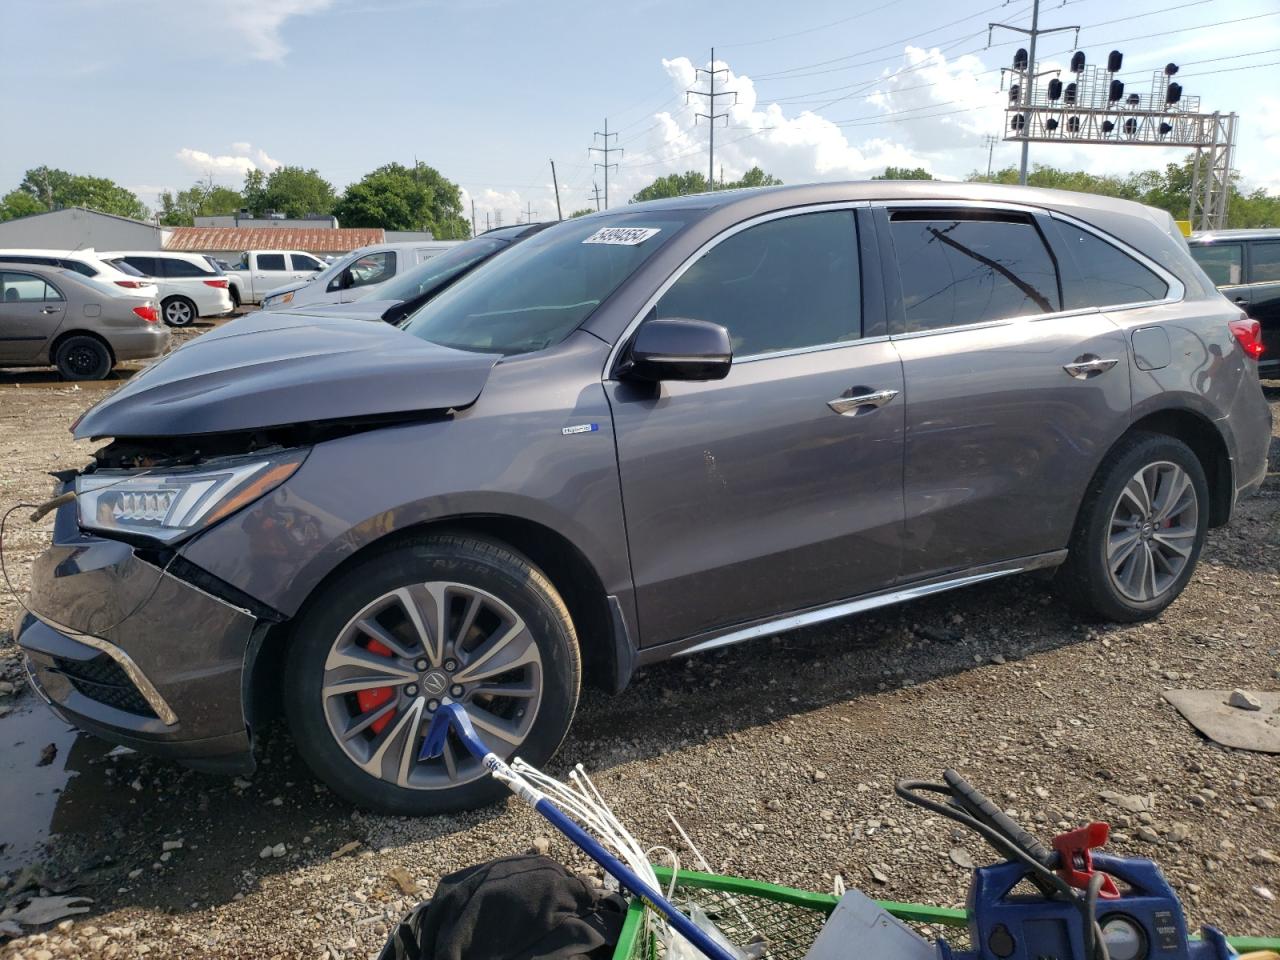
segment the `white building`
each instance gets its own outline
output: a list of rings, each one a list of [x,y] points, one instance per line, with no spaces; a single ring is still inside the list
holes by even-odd
[[[79,207],[68,207],[61,209],[0,222],[0,248],[72,250],[91,248],[101,250],[162,250],[170,236],[170,228]]]

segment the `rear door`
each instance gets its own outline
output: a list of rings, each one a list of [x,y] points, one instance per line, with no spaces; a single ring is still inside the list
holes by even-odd
[[[1127,340],[1117,326],[1095,308],[1064,308],[1058,253],[1046,242],[1049,220],[1018,209],[956,204],[901,204],[881,208],[878,219],[889,240],[886,256],[896,263],[901,302],[893,321],[893,340],[903,361],[907,405],[904,480],[905,537],[902,578],[920,579],[1065,548],[1083,491],[1102,454],[1126,424],[1131,403]]]
[[[667,642],[839,601],[891,584],[897,573],[902,514],[902,365],[886,336],[878,283],[864,297],[854,208],[777,214],[728,230],[671,280],[649,316],[694,318],[722,324],[731,332],[735,358],[727,378],[713,382],[667,382],[656,385],[606,381],[614,422],[630,553],[644,646]]]
[[[58,289],[36,275],[17,271],[0,271],[0,362],[27,362],[37,357],[61,324],[66,312],[66,303]]]
[[[1270,368],[1280,363],[1280,241],[1251,241],[1248,246],[1248,268],[1247,275],[1250,301],[1246,309],[1249,315],[1261,323],[1264,350],[1259,362]]]

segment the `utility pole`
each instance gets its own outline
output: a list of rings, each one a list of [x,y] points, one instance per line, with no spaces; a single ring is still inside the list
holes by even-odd
[[[525,222],[530,224],[534,222],[533,218],[535,212],[532,210],[531,201],[527,201],[526,219]]]
[[[707,97],[708,114],[695,112],[695,125],[699,118],[709,119],[709,158],[708,179],[710,190],[715,190],[714,130],[717,119],[724,118],[728,124],[728,111],[716,113],[717,97],[733,96],[735,106],[737,102],[737,93],[730,91],[716,92],[716,78],[718,74],[728,74],[727,68],[716,69],[714,47],[711,47],[710,69],[696,68],[695,81],[703,74],[707,75],[709,82],[709,92],[692,89],[686,91],[686,104],[692,95]]]
[[[987,166],[986,179],[990,182],[992,175],[992,167],[994,146],[1002,139],[998,136],[989,134],[984,137],[984,142],[988,147],[988,162]]]
[[[475,203],[474,198],[471,198],[471,209],[472,231],[474,237],[476,234],[476,222]]]
[[[593,136],[602,138],[603,147],[589,146],[589,157],[592,152],[600,152],[603,156],[603,162],[597,162],[593,165],[597,168],[603,167],[604,173],[604,209],[608,209],[609,200],[608,185],[609,170],[611,166],[618,170],[618,164],[609,162],[610,153],[623,153],[623,148],[609,146],[609,137],[617,138],[618,133],[608,133],[608,122],[606,117],[604,124],[604,129],[603,133],[596,131]]]
[[[1033,0],[1031,27],[1029,29],[1002,23],[989,23],[989,46],[992,32],[995,28],[1004,28],[1030,37],[1026,68],[1019,72],[1015,67],[1014,74],[1021,74],[1020,101],[1024,109],[1024,116],[1028,113],[1034,101],[1034,90],[1035,82],[1041,74],[1037,72],[1036,50],[1038,36],[1061,32],[1076,31],[1078,41],[1079,26],[1067,26],[1042,30],[1039,27],[1040,0]],[[1028,174],[1029,148],[1029,139],[1024,135],[1022,140],[1019,179],[1019,184],[1026,185]]]
[[[561,208],[560,198],[558,188],[558,182],[556,175],[554,160],[552,159],[550,162],[557,209],[557,220],[562,222],[563,218]]]
[[[485,217],[486,219],[486,233],[491,229],[491,215],[490,211],[486,211]]]
[[[494,222],[495,228],[500,228],[503,224],[503,218],[501,209],[494,212]]]
[[[593,183],[593,190],[590,195],[594,197],[597,212],[601,211],[601,195],[598,183]]]

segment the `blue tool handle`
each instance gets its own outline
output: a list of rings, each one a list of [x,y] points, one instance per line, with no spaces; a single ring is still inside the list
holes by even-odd
[[[606,850],[599,842],[565,814],[548,799],[544,797],[534,804],[534,808],[564,835],[598,863],[626,889],[643,900],[652,908],[662,913],[674,928],[710,960],[739,960],[739,958],[721,946],[657,891],[648,885],[627,866]]]

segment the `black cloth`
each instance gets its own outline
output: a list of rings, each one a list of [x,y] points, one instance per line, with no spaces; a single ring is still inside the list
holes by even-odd
[[[432,899],[419,905],[400,922],[380,953],[379,960],[608,960],[623,925],[628,903],[620,894],[606,894],[568,872],[562,865],[544,856],[521,856],[500,859],[465,869],[441,879]]]

